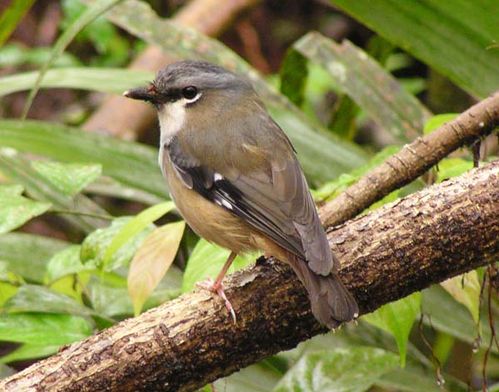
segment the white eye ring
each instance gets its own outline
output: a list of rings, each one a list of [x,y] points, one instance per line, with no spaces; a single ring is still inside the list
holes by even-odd
[[[200,93],[199,91],[193,98],[189,99],[184,97],[184,99],[188,104],[196,102],[202,95],[201,91]]]

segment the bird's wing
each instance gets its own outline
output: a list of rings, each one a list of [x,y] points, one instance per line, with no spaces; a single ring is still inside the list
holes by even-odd
[[[196,158],[185,151],[177,139],[173,139],[167,149],[172,164],[185,185],[189,188],[241,218],[250,225],[274,241],[283,248],[308,262],[309,267],[315,272],[322,275],[328,275],[333,268],[333,258],[305,179],[298,162],[291,150],[285,154],[279,154],[264,161],[258,170],[238,170],[238,164],[227,165],[223,170],[217,170],[203,165],[200,158]],[[253,148],[249,147],[238,150],[238,157],[241,162],[250,161]]]

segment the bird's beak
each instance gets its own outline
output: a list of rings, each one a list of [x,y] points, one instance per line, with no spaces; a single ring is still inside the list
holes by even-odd
[[[154,103],[156,101],[157,97],[157,93],[154,87],[151,85],[152,86],[145,87],[141,87],[128,90],[123,93],[124,96],[128,98],[150,102]]]

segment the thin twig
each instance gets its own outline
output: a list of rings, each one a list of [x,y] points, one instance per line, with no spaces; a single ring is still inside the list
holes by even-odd
[[[415,180],[442,159],[458,148],[474,141],[490,132],[499,125],[499,91],[494,95],[476,104],[453,120],[445,124],[431,134],[418,138],[412,143],[404,147],[397,153],[389,158],[390,164],[386,162],[380,165],[367,174],[337,197],[321,210],[321,218],[324,226],[334,226],[342,223],[352,218],[365,209],[391,192]]]

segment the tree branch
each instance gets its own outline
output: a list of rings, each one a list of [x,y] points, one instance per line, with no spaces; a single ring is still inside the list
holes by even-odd
[[[476,104],[453,120],[445,124],[435,131],[426,136],[417,138],[413,143],[404,146],[398,153],[393,155],[382,164],[378,166],[321,209],[321,220],[326,227],[333,226],[347,221],[365,209],[391,192],[413,181],[453,151],[489,133],[499,125],[499,91],[494,95]]]
[[[226,281],[227,293],[238,315],[238,323],[234,324],[221,301],[204,291],[191,292],[135,318],[126,320],[83,341],[69,346],[58,353],[0,382],[0,390],[11,391],[96,391],[192,391],[214,380],[280,351],[292,348],[302,341],[325,331],[312,317],[305,291],[289,267],[272,259],[232,275]],[[330,244],[342,263],[341,277],[357,299],[363,313],[453,276],[497,260],[499,253],[499,226],[497,222],[499,207],[499,160],[457,178],[425,189],[329,231]]]

